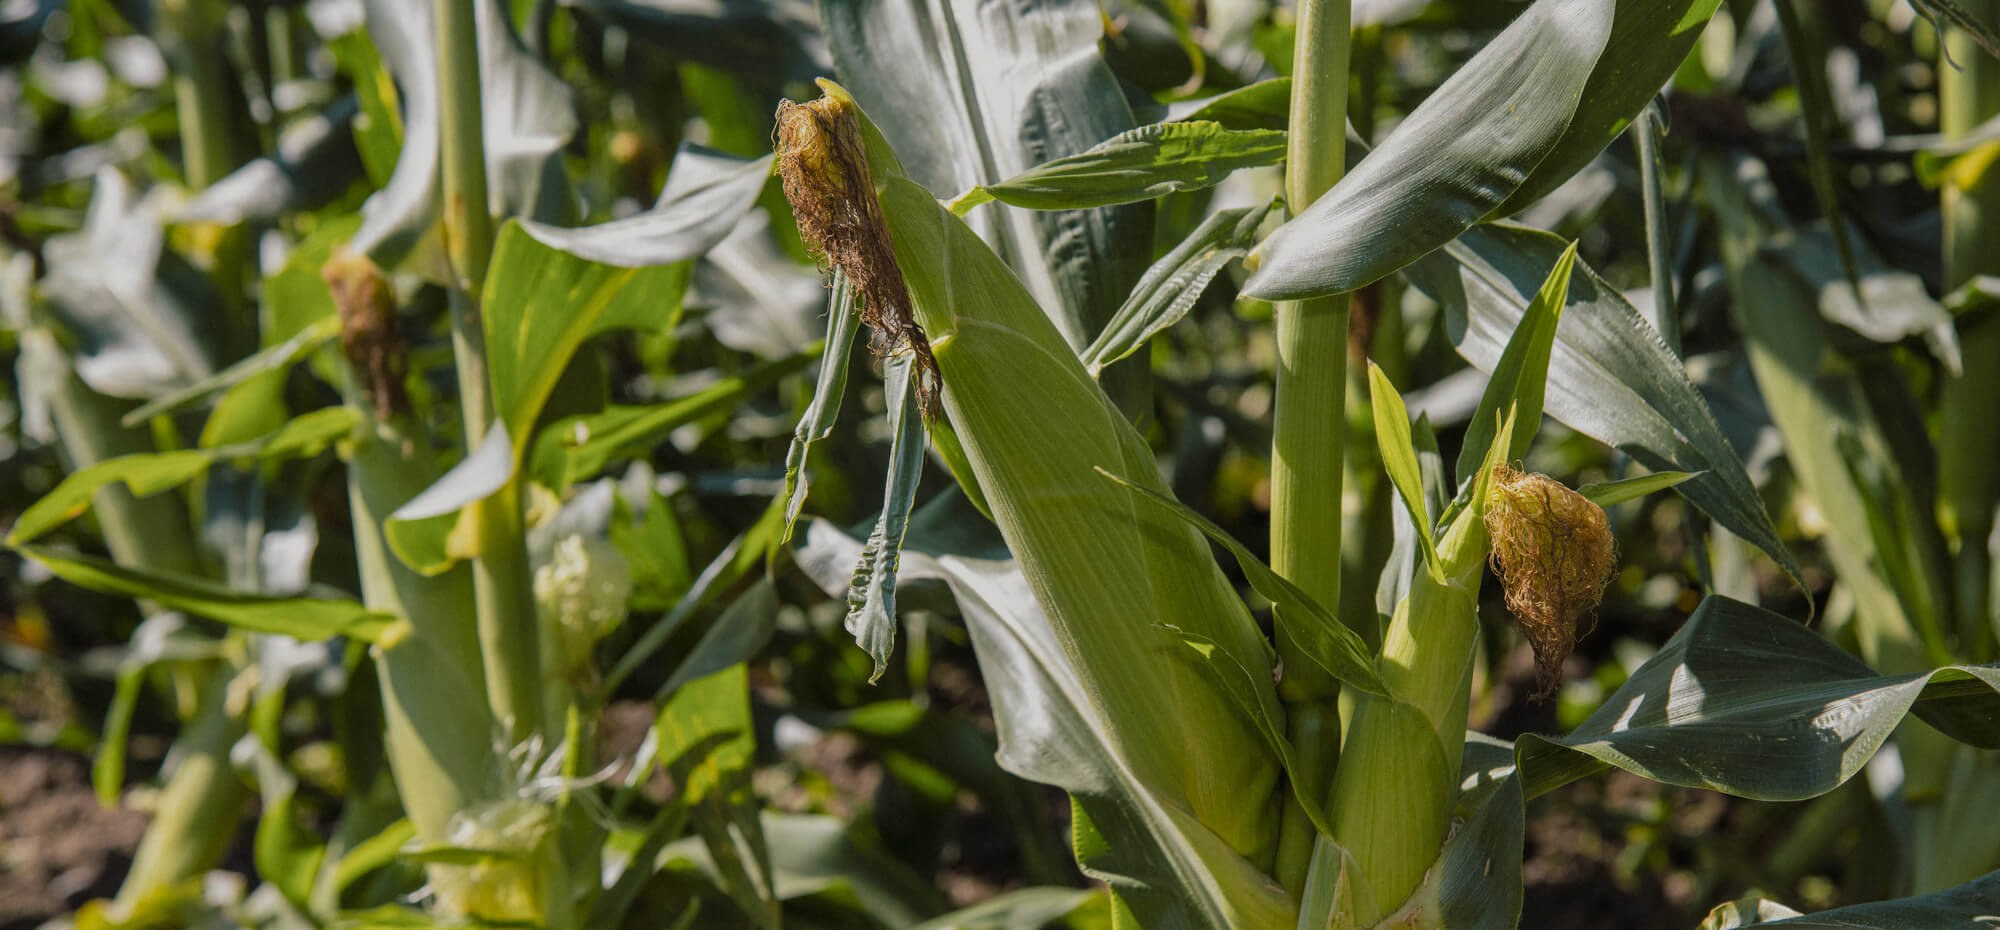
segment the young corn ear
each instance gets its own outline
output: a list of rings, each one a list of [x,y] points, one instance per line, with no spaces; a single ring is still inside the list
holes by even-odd
[[[1260,634],[1197,532],[1093,471],[1098,467],[1166,495],[1150,450],[1097,384],[1017,277],[968,226],[904,174],[892,150],[842,89],[823,80],[824,99],[780,110],[781,165],[803,231],[855,282],[906,281],[909,318],[890,298],[869,293],[870,311],[892,338],[925,336],[942,380],[942,401],[1000,529],[1076,667],[1095,710],[1107,724],[1103,737],[1149,791],[1196,818],[1249,861],[1268,869],[1276,838],[1278,763],[1270,751],[1172,629],[1207,637],[1252,674],[1269,681],[1269,660]],[[892,253],[894,269],[882,267],[884,243]],[[879,209],[882,228],[869,229]]]
[[[1546,475],[1521,472],[1503,463],[1493,469],[1483,521],[1491,540],[1491,563],[1503,586],[1506,604],[1534,650],[1539,673],[1539,696],[1551,695],[1560,679],[1560,668],[1574,647],[1580,622],[1593,614],[1615,569],[1615,544],[1602,507]]]

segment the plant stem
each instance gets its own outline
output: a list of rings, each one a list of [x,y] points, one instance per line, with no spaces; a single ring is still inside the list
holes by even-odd
[[[491,256],[495,228],[489,207],[484,155],[478,24],[474,0],[435,0],[434,13],[438,53],[445,240],[458,285],[450,293],[453,340],[468,449],[480,443],[494,414],[478,302]],[[526,738],[543,719],[539,638],[522,528],[521,486],[514,481],[471,507],[464,518],[475,521],[478,547],[472,570],[489,705],[513,743]]]
[[[1995,654],[1990,542],[2000,481],[1992,463],[2000,451],[2000,437],[1991,429],[1972,428],[1969,424],[1992,422],[2000,392],[2000,323],[1990,319],[1962,323],[1963,374],[1944,379],[1941,401],[1940,471],[1943,509],[1954,526],[1958,550],[1955,608],[1961,655],[1975,662],[1991,662]],[[1942,189],[1944,270],[1947,291],[1979,275],[2000,274],[2000,182],[1987,170],[1967,185],[1957,175],[1948,175]],[[1941,129],[1948,139],[1961,137],[2000,111],[2000,63],[1987,56],[1963,30],[1953,29],[1946,33],[1947,46],[1960,67],[1941,67]],[[2000,13],[2000,1],[1965,0],[1969,12],[1990,24]]]
[[[1272,568],[1332,610],[1339,606],[1347,335],[1350,298],[1342,295],[1275,305],[1278,360],[1272,453]],[[1298,7],[1286,179],[1287,206],[1295,217],[1337,182],[1344,172],[1351,9],[1350,0],[1301,0]],[[1294,772],[1312,796],[1325,796],[1338,754],[1337,682],[1320,672],[1310,660],[1280,647],[1285,676],[1279,691],[1287,706],[1289,732],[1300,757]],[[1276,878],[1295,896],[1303,889],[1317,833],[1294,801],[1287,798],[1281,828]]]

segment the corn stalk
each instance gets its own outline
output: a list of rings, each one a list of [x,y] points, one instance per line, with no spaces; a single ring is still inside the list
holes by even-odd
[[[1271,567],[1321,604],[1336,608],[1340,603],[1340,584],[1349,294],[1276,303],[1277,366],[1271,478]],[[1337,182],[1344,171],[1351,9],[1348,0],[1303,0],[1298,8],[1285,186],[1288,210],[1296,217]],[[1286,672],[1278,692],[1287,705],[1289,736],[1299,753],[1292,774],[1309,797],[1325,797],[1339,752],[1338,684],[1282,639],[1280,657]],[[1317,833],[1296,799],[1287,799],[1275,876],[1295,897],[1303,887]]]

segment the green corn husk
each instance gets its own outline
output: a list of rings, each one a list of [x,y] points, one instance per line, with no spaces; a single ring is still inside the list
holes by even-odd
[[[1354,916],[1362,927],[1389,913],[1419,886],[1448,835],[1458,791],[1478,622],[1477,603],[1489,539],[1478,512],[1468,512],[1455,521],[1438,544],[1446,575],[1443,583],[1417,569],[1408,595],[1397,606],[1385,635],[1378,670],[1394,699],[1355,694],[1329,807],[1336,840],[1355,857]]]
[[[779,128],[781,142],[807,177],[786,173],[787,188],[819,182],[836,194],[860,187],[849,152],[864,147],[873,186],[909,305],[897,307],[894,269],[872,269],[880,290],[863,287],[873,303],[864,319],[892,317],[877,337],[907,338],[910,321],[920,328],[942,382],[942,404],[1004,536],[1082,677],[1097,712],[1110,724],[1104,739],[1160,801],[1181,806],[1251,862],[1268,869],[1276,843],[1279,763],[1170,627],[1214,641],[1253,675],[1269,676],[1270,664],[1261,635],[1197,532],[1093,471],[1097,467],[1161,494],[1169,494],[1143,441],[1097,384],[1015,275],[972,230],[908,177],[880,135],[840,87],[822,80],[827,97],[807,108],[817,124]],[[865,228],[874,204],[826,201],[820,220]],[[831,259],[880,247],[878,242],[820,244]],[[825,135],[851,112],[859,133],[826,145]],[[867,280],[843,265],[851,280]]]

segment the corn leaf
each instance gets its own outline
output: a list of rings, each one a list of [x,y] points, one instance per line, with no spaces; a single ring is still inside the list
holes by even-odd
[[[642,406],[613,405],[598,413],[562,418],[544,428],[534,450],[534,473],[551,487],[562,488],[602,473],[620,454],[653,445],[681,426],[731,411],[784,377],[798,371],[820,356],[823,344],[813,342],[795,354],[763,363],[743,374],[726,377],[687,396],[658,404]]]
[[[1571,279],[1567,303],[1551,349],[1544,412],[1582,433],[1625,451],[1650,470],[1700,473],[1675,489],[1704,513],[1766,553],[1797,582],[1800,567],[1780,539],[1759,494],[1709,408],[1657,331],[1586,264]],[[1495,371],[1513,334],[1566,244],[1553,234],[1510,224],[1486,224],[1412,266],[1407,275],[1418,288],[1444,305],[1446,330],[1461,355],[1481,370]]]
[[[963,517],[925,509],[916,516],[903,557],[900,588],[907,597],[929,597],[940,588],[964,619],[992,698],[1002,767],[1022,777],[1061,788],[1072,796],[1079,862],[1087,873],[1106,882],[1146,927],[1288,927],[1295,919],[1291,904],[1263,875],[1181,807],[1159,803],[1122,750],[1017,564],[965,538]],[[810,520],[794,552],[798,566],[830,595],[840,595],[862,543],[827,522]]]
[[[950,209],[960,215],[991,201],[1036,210],[1064,210],[1120,204],[1160,197],[1178,191],[1212,188],[1237,169],[1281,164],[1286,152],[1286,133],[1272,130],[1230,130],[1212,121],[1154,123],[1123,132],[1081,153],[1049,161],[1001,182],[975,186],[950,202]]]
[[[1761,800],[1797,800],[1825,794],[1855,775],[1896,727],[1912,714],[1955,739],[1983,748],[2000,747],[2000,666],[1950,666],[1913,674],[1881,675],[1796,621],[1727,598],[1707,597],[1681,630],[1578,728],[1562,738],[1524,737],[1516,744],[1529,798],[1610,765],[1668,784],[1712,789]]]
[[[87,589],[145,600],[251,631],[280,634],[304,641],[315,641],[343,635],[371,642],[383,635],[397,618],[369,610],[356,601],[334,598],[284,597],[250,594],[195,577],[169,572],[127,568],[102,558],[36,545],[15,545],[16,551],[50,569],[56,576]]]
[[[756,744],[750,710],[746,666],[739,661],[675,687],[656,718],[657,753],[692,811],[693,821],[731,898],[759,927],[776,928],[780,922],[768,850],[750,784]]]
[[[71,473],[55,488],[27,508],[16,520],[7,537],[8,545],[21,545],[41,536],[85,512],[97,491],[114,483],[123,483],[135,496],[145,497],[182,485],[206,473],[216,462],[243,457],[273,461],[314,455],[353,430],[360,415],[346,407],[328,407],[294,420],[260,441],[221,448],[133,454],[106,460]]]
[[[1208,217],[1196,230],[1146,271],[1133,291],[1092,344],[1079,354],[1094,377],[1109,365],[1131,355],[1157,334],[1180,320],[1195,304],[1216,276],[1233,261],[1247,254],[1263,221],[1276,201],[1258,207],[1224,209]]]
[[[1099,469],[1101,474],[1197,529],[1231,553],[1254,590],[1281,607],[1278,635],[1298,645],[1302,653],[1316,662],[1329,675],[1368,693],[1385,694],[1384,687],[1374,669],[1372,653],[1358,635],[1300,588],[1277,573],[1221,527],[1176,500]],[[1190,635],[1182,633],[1184,643]]]
[[[498,215],[561,216],[573,202],[560,161],[560,150],[579,124],[568,86],[522,48],[501,5],[492,0],[480,0],[475,5],[479,30],[482,121],[486,151],[494,154],[485,161],[491,210]],[[410,257],[436,224],[441,198],[437,45],[431,6],[388,0],[366,0],[369,35],[402,100],[403,139],[395,167],[386,184],[363,204],[364,221],[353,237],[352,247],[385,268],[394,268]]]
[[[1416,530],[1416,536],[1427,570],[1438,583],[1445,584],[1445,571],[1437,549],[1433,523],[1429,513],[1416,449],[1413,442],[1407,409],[1400,395],[1378,365],[1370,360],[1368,370],[1375,433],[1385,469]],[[1475,437],[1468,433],[1467,448],[1472,448]],[[1492,437],[1488,435],[1485,443],[1490,445]],[[1475,416],[1475,425],[1482,418]]]
[[[2000,666],[1953,666],[1909,675],[1881,675],[1799,623],[1750,605],[1714,595],[1705,599],[1684,626],[1589,718],[1565,737],[1524,736],[1514,745],[1469,733],[1463,768],[1466,787],[1458,802],[1466,822],[1403,914],[1413,914],[1429,899],[1447,919],[1413,926],[1513,928],[1521,907],[1520,861],[1525,801],[1612,766],[1670,785],[1714,790],[1752,799],[1793,801],[1823,795],[1857,775],[1893,731],[1913,716],[1974,747],[2000,746]],[[1973,889],[1991,892],[1992,877],[1936,895],[1862,906],[1879,911],[1840,910],[1786,924],[1799,927],[1894,927],[1934,925],[1926,917],[1963,913]]]
[[[1410,114],[1397,130],[1328,193],[1270,237],[1250,259],[1254,269],[1244,294],[1273,301],[1348,292],[1387,275],[1452,240],[1476,223],[1518,210],[1554,189],[1606,147],[1679,66],[1720,0],[1539,0]]]
[[[1501,411],[1511,409],[1516,420],[1513,432],[1502,446],[1501,461],[1512,461],[1524,456],[1541,422],[1555,339],[1569,293],[1577,246],[1573,241],[1557,258],[1511,334],[1470,422],[1457,467],[1457,479],[1464,484],[1479,466],[1495,436],[1491,427]]]
[[[1913,927],[1977,927],[1991,922],[1994,900],[2000,900],[2000,871],[1941,891],[1910,897],[1852,905],[1805,915],[1766,899],[1752,898],[1718,906],[1696,930],[1731,930],[1743,926],[1777,927],[1789,930],[1901,930]]]
[[[520,223],[521,230],[541,245],[593,262],[625,268],[671,265],[700,256],[721,242],[754,206],[772,172],[772,156],[746,161],[685,146],[672,161],[666,184],[653,208],[628,217],[586,227],[566,228],[525,220]]]
[[[264,348],[208,377],[158,398],[126,414],[120,422],[128,428],[157,416],[178,410],[211,394],[228,390],[260,375],[286,370],[300,359],[333,339],[339,332],[338,320],[323,319],[283,342]]]
[[[511,436],[528,437],[556,383],[583,342],[593,335],[615,329],[671,328],[678,319],[691,265],[680,259],[638,267],[620,267],[585,259],[542,243],[517,222],[506,225],[499,234],[481,305],[495,412]],[[516,460],[526,449],[516,449]]]
[[[874,684],[886,670],[894,645],[896,626],[896,590],[898,566],[911,511],[924,464],[924,430],[918,395],[913,388],[913,366],[907,354],[892,359],[885,374],[890,429],[893,439],[881,513],[854,568],[847,593],[846,629],[874,662],[868,683]]]
[[[1607,482],[1588,484],[1576,488],[1579,493],[1599,506],[1606,508],[1673,487],[1695,477],[1698,473],[1668,471],[1650,474]]]

